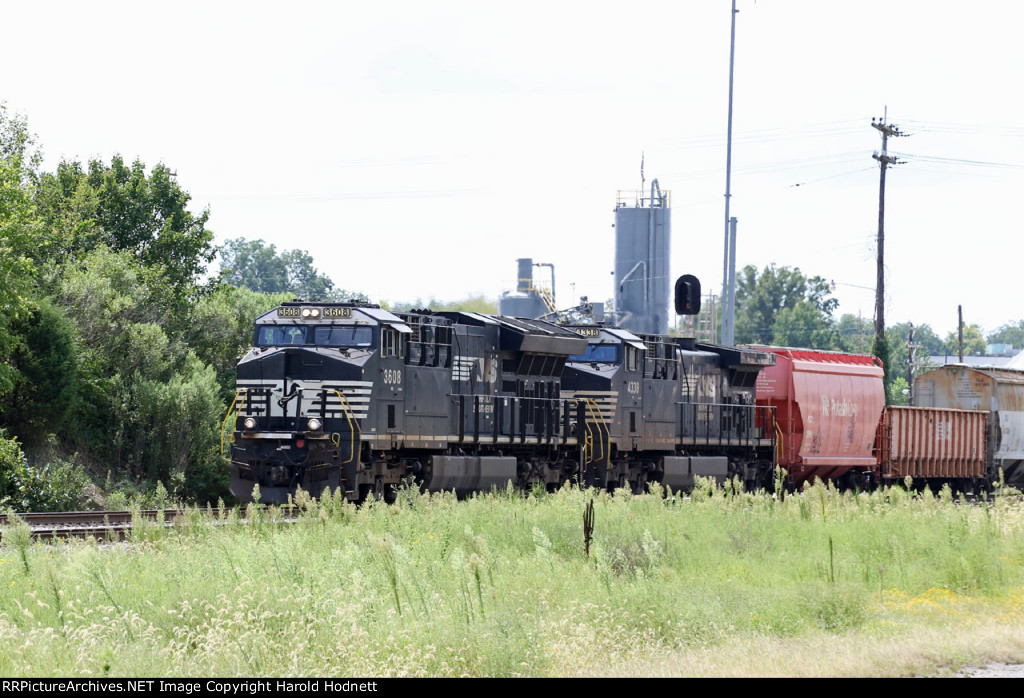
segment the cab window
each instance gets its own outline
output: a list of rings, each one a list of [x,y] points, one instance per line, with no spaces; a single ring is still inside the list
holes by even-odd
[[[588,344],[583,354],[573,355],[569,357],[569,362],[600,363],[618,363],[618,345],[607,343],[600,344]]]

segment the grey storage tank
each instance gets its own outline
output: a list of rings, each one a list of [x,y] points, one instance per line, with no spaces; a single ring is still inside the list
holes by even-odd
[[[547,289],[536,286],[533,279],[533,263],[532,258],[521,258],[517,260],[518,270],[517,284],[514,292],[506,292],[499,298],[498,307],[498,315],[528,318],[540,318],[549,312],[548,308],[542,295]]]
[[[631,204],[623,199],[621,193],[615,209],[616,250],[615,255],[615,303],[616,321],[621,327],[637,333],[666,334],[669,322],[670,277],[669,266],[670,236],[670,192],[662,192],[656,179],[652,181],[649,197],[645,197],[641,190]]]

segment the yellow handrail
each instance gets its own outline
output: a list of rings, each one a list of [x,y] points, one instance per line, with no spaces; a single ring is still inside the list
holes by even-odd
[[[235,410],[235,406],[240,395],[248,391],[244,388],[238,388],[221,426],[220,438],[221,454],[223,458],[224,452],[224,441],[225,443],[224,432],[225,428],[228,421],[231,417]],[[233,444],[234,440],[234,435],[232,432],[230,440]]]
[[[351,463],[355,458],[356,437],[357,432],[361,442],[361,429],[359,428],[358,421],[353,419],[354,414],[350,405],[345,396],[340,391],[332,389],[328,389],[339,397],[340,402],[345,406],[345,415],[349,425],[352,436],[352,447],[349,458],[344,464]]]
[[[583,425],[585,432],[581,433],[583,449],[584,465],[593,462],[593,433],[584,413],[584,420]],[[573,407],[576,408],[581,400],[571,400],[569,404]]]
[[[598,421],[594,423],[599,424],[599,430],[603,430],[606,435],[610,438],[610,430],[605,422],[603,415],[599,410],[598,405],[591,398],[583,397],[582,399],[588,406],[592,410]],[[604,442],[602,439],[602,453],[600,457],[594,460],[599,460],[604,458],[603,446]],[[587,425],[589,430],[589,422]]]

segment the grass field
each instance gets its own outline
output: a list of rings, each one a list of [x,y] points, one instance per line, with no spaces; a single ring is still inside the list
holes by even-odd
[[[303,502],[300,521],[285,523],[274,509],[251,509],[248,517],[214,525],[197,509],[174,529],[139,522],[129,543],[32,544],[17,526],[5,531],[0,557],[0,676],[45,676],[881,676],[942,675],[964,664],[1024,660],[1024,508],[1017,497],[998,497],[992,504],[957,504],[948,494],[913,496],[901,489],[854,496],[818,485],[784,499],[721,490],[704,482],[690,497],[598,493],[571,489],[525,497],[505,491],[463,501],[402,490],[395,504],[371,503],[357,508],[338,499]],[[584,511],[593,500],[593,540],[585,542]]]

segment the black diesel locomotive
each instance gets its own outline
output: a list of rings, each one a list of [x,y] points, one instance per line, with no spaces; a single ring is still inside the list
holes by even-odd
[[[655,335],[635,335],[626,330],[598,325],[570,327],[590,340],[584,354],[570,357],[562,377],[562,396],[584,402],[593,430],[605,433],[608,446],[606,458],[598,457],[583,478],[585,484],[602,487],[630,486],[640,492],[647,481],[657,481],[675,490],[692,488],[695,476],[714,476],[719,482],[736,476],[749,488],[772,484],[774,433],[769,408],[755,405],[755,384],[762,367],[774,365],[774,356],[766,352],[696,343],[692,340]]]
[[[459,494],[505,487],[559,486],[567,481],[607,488],[627,486],[641,492],[646,482],[661,482],[675,489],[691,486],[695,475],[738,476],[752,484],[770,477],[774,438],[754,400],[754,382],[760,369],[775,359],[768,353],[705,345],[668,337],[640,336],[606,326],[564,327],[543,321],[471,313],[389,312],[371,304],[295,302],[287,303],[257,319],[253,347],[238,364],[230,468],[230,491],[243,502],[251,501],[257,484],[261,502],[283,503],[300,488],[314,496],[339,487],[348,499],[389,498],[395,486],[410,477],[426,491],[453,490]]]

